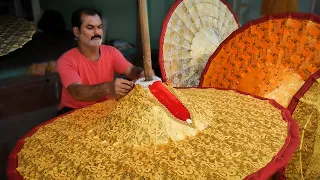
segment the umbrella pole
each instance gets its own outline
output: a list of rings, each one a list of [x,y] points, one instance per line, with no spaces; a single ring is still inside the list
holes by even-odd
[[[139,2],[139,13],[141,32],[142,41],[143,51],[143,59],[144,69],[145,79],[146,81],[150,81],[153,80],[152,66],[151,58],[150,41],[149,30],[148,19],[147,8],[146,4],[146,0],[138,0]]]

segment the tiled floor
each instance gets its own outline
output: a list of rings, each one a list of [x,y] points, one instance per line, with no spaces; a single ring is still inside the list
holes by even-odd
[[[0,179],[2,179],[6,180],[5,171],[7,164],[7,159],[8,155],[18,140],[34,127],[41,123],[42,123],[56,116],[57,108],[56,106],[53,107],[45,108],[34,112],[30,112],[19,116],[11,117],[4,119],[0,119]]]

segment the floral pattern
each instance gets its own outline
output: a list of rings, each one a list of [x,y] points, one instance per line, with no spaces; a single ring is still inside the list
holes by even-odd
[[[300,146],[289,163],[286,169],[285,174],[288,180],[295,179],[315,180],[320,178],[320,79],[317,79],[303,97],[299,99],[297,106],[293,113],[293,116],[296,121],[298,121],[300,128],[300,132],[301,142]]]
[[[309,77],[320,69],[320,25],[319,17],[310,16],[301,18],[297,18],[298,15],[288,15],[282,18],[258,20],[245,27],[241,28],[231,39],[224,44],[208,62],[206,69],[203,73],[201,86],[208,87],[220,87],[237,89],[246,92],[265,97],[274,99],[283,106],[287,107],[294,96]],[[319,179],[320,175],[320,140],[319,115],[320,111],[319,80],[316,80],[312,86],[300,100],[293,114],[293,116],[300,126],[300,131],[301,143],[299,148],[295,153],[285,172],[287,179]]]
[[[243,28],[228,41],[218,50],[217,54],[210,59],[203,73],[201,87],[220,87],[236,89],[253,94],[274,99],[286,108],[293,96],[309,76],[317,71],[320,67],[320,24],[311,20],[303,20],[286,17],[288,18],[273,19],[248,26]]]
[[[284,120],[281,110],[276,108],[267,100],[262,100],[231,91],[211,89],[178,89],[168,88],[184,105],[190,111],[194,126],[192,127],[182,124],[170,114],[168,110],[157,101],[150,91],[138,85],[129,94],[120,100],[105,101],[58,118],[45,126],[40,127],[36,133],[25,139],[24,145],[18,155],[18,170],[24,179],[242,179],[256,172],[270,163],[284,145],[288,134],[288,122]]]

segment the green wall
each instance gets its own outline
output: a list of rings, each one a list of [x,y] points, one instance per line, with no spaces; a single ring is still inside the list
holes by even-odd
[[[74,10],[81,7],[92,7],[102,11],[103,17],[107,18],[108,20],[107,36],[108,40],[113,39],[120,39],[136,44],[136,33],[137,9],[136,0],[62,0],[41,0],[41,8],[55,10],[61,12],[67,24],[67,28],[71,30],[71,15]],[[157,48],[158,46],[162,24],[166,16],[169,9],[176,0],[147,0],[148,6],[150,36],[152,48]],[[241,11],[240,21],[242,25],[249,21],[260,17],[260,7],[262,0],[243,0],[243,2],[249,4],[248,8],[243,8]],[[309,12],[313,0],[299,0],[299,12]]]
[[[135,43],[136,39],[135,40],[136,34],[136,18],[137,14],[136,1],[134,0],[89,0],[91,1],[83,0],[54,0],[56,1],[48,0],[41,0],[41,8],[45,10],[46,9],[50,9],[58,11],[62,14],[67,24],[67,28],[70,30],[72,29],[71,24],[71,19],[72,13],[75,9],[83,7],[91,7],[96,9],[102,12],[103,17],[108,18],[108,24],[107,35],[108,39],[120,38],[129,42]]]
[[[83,0],[41,0],[41,8],[45,10],[46,9],[50,9],[58,11],[62,14],[67,24],[67,28],[70,30],[72,29],[71,24],[71,20],[72,12],[76,9],[82,7],[92,7],[97,9],[102,12],[103,17],[107,18],[108,20],[107,36],[108,40],[113,39],[121,39],[127,41],[131,43],[136,44],[136,35],[137,11],[137,7],[136,0],[89,0],[91,1]],[[149,12],[149,24],[151,44],[156,49],[158,45],[159,36],[161,31],[162,23],[171,5],[175,0],[147,0]]]
[[[151,47],[153,48],[157,48],[159,43],[160,35],[162,27],[163,22],[166,17],[169,10],[171,6],[175,1],[176,0],[148,0],[149,24],[150,37],[151,43]]]

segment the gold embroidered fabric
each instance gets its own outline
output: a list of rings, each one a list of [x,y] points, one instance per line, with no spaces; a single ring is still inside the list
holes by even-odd
[[[292,18],[288,17],[268,20],[267,17],[256,22],[252,22],[252,25],[244,27],[229,40],[222,48],[218,50],[217,55],[211,58],[207,65],[208,70],[204,72],[201,87],[219,87],[236,89],[256,95],[274,99],[283,106],[287,107],[291,99],[303,84],[306,79],[320,68],[320,23],[308,19],[312,17],[297,17],[302,14],[294,15],[293,13]]]
[[[13,16],[5,15],[0,17],[0,56],[3,56],[19,48],[20,48],[26,43],[31,40],[33,35],[35,31],[35,29],[32,23],[20,18]]]
[[[164,23],[165,29],[163,29],[161,38],[163,42],[161,40],[162,59],[160,61],[161,68],[164,69],[165,74],[161,74],[167,80],[172,82],[175,87],[191,87],[198,86],[201,73],[210,56],[216,49],[224,39],[225,39],[235,30],[239,27],[236,18],[224,3],[219,0],[184,0],[182,1],[177,1],[178,5],[174,10],[169,12],[166,20]]]
[[[320,79],[317,79],[306,93],[300,100],[293,114],[293,118],[298,122],[300,127],[300,131],[301,143],[299,149],[295,153],[291,161],[288,165],[285,172],[287,179],[291,180],[300,179],[311,180],[315,180],[320,178]]]
[[[24,179],[162,179],[242,179],[266,166],[279,151],[284,144],[288,133],[287,122],[283,120],[280,110],[271,105],[268,101],[258,99],[232,91],[211,89],[169,89],[186,107],[189,111],[194,125],[190,126],[183,124],[172,116],[166,108],[159,103],[149,90],[138,85],[126,96],[119,100],[109,100],[74,112],[59,118],[48,124],[39,128],[35,134],[26,139],[23,147],[18,155],[18,170]]]

